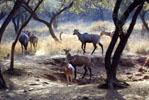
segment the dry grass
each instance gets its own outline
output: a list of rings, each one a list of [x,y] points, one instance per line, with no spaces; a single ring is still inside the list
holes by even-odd
[[[129,51],[139,54],[144,54],[145,55],[149,54],[149,41],[145,41],[141,40],[143,41],[135,42],[136,41],[129,43]],[[136,43],[137,43],[137,44],[136,45]]]
[[[94,31],[113,31],[114,29],[114,24],[108,21],[99,21],[97,22],[93,22],[91,25],[91,30]]]
[[[46,54],[54,54],[63,53],[63,49],[72,49],[72,53],[73,52],[79,53],[82,52],[81,47],[81,42],[77,40],[79,39],[75,36],[68,34],[63,34],[62,36],[63,40],[59,42],[54,41],[54,40],[49,37],[45,40],[41,41],[40,42],[38,46],[38,51],[36,52],[37,56],[39,54],[43,54],[41,53]],[[87,44],[87,46],[86,50],[89,52],[91,52],[93,49],[93,45],[91,44]],[[101,48],[100,51],[98,50],[95,52],[97,53],[101,52]]]
[[[42,25],[36,26],[33,25],[35,24],[33,23],[28,25],[25,30],[29,30],[30,31],[39,37],[39,41],[37,50],[36,54],[39,55],[50,54],[54,54],[63,53],[63,49],[72,49],[72,52],[78,53],[82,52],[81,48],[81,44],[77,37],[78,36],[73,36],[72,33],[74,29],[79,29],[81,33],[87,32],[89,33],[93,33],[100,34],[100,30],[101,31],[104,29],[108,30],[106,31],[110,31],[114,30],[114,27],[112,23],[111,22],[103,21],[105,22],[98,21],[100,22],[95,22],[89,25],[83,24],[76,24],[70,23],[64,24],[60,24],[56,33],[58,36],[59,34],[57,33],[63,32],[62,36],[63,40],[61,42],[57,42],[52,39],[51,36],[49,36],[48,28],[47,27]],[[132,34],[126,47],[124,53],[134,53],[145,54],[149,54],[149,39],[145,37],[147,37],[148,36],[142,37],[140,34],[140,24],[135,25],[135,29]],[[0,54],[3,55],[10,53],[12,41],[14,41],[15,37],[14,31],[13,30],[12,26],[13,25],[9,26],[5,33],[4,40],[3,38],[4,42],[0,45]],[[112,39],[106,36],[102,36],[101,40],[102,44],[103,42],[104,48],[105,53],[106,51],[111,40]],[[87,44],[86,51],[90,54],[93,49],[93,45],[91,44]],[[19,43],[16,46],[16,50],[15,48],[16,53],[21,53],[21,47]],[[98,45],[99,48],[97,49],[95,53],[101,54],[101,49]],[[30,44],[29,46],[29,51],[30,49]],[[30,26],[34,26],[33,28]],[[9,35],[9,39],[7,39],[8,37]],[[128,25],[124,26],[127,27],[127,26]],[[8,41],[5,40],[10,40]]]

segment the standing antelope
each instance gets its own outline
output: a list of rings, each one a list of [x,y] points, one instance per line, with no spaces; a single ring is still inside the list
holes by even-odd
[[[21,43],[22,53],[23,55],[23,53],[27,54],[27,51],[28,43],[30,39],[30,32],[28,31],[23,31],[19,37],[19,42]],[[25,48],[25,52],[23,52],[24,50]]]
[[[82,45],[81,47],[83,51],[83,55],[84,54],[86,53],[85,48],[86,50],[86,43],[93,43],[94,47],[94,48],[91,54],[93,54],[97,47],[96,43],[97,44],[99,44],[100,45],[102,50],[102,55],[103,53],[103,46],[100,42],[100,36],[96,34],[90,34],[86,33],[82,34],[77,30],[75,29],[73,33],[73,35],[77,35],[78,39],[81,41]]]
[[[32,51],[32,44],[34,47],[35,52],[36,51],[38,42],[38,37],[36,37],[33,33],[30,37],[30,41],[31,49]]]
[[[76,74],[77,70],[76,72],[76,66],[80,66],[84,68],[85,71],[82,77],[82,80],[84,78],[88,70],[89,70],[90,74],[90,80],[92,76],[92,71],[90,67],[91,65],[93,68],[93,64],[91,60],[91,59],[85,56],[74,55],[73,57],[70,53],[70,50],[72,49],[66,50],[68,49],[64,49],[66,56],[66,58],[67,62],[68,62],[73,65],[75,69],[74,74],[75,72],[75,80],[77,75]]]

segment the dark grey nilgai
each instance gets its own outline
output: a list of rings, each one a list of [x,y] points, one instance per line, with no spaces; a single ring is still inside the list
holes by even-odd
[[[86,47],[86,43],[93,43],[94,48],[91,54],[93,54],[97,47],[96,43],[97,44],[99,44],[100,45],[102,50],[102,55],[104,51],[103,50],[103,46],[100,42],[100,35],[96,34],[90,34],[86,33],[82,34],[77,30],[75,28],[73,35],[77,35],[78,39],[81,41],[82,45],[81,47],[83,51],[83,54],[87,52],[85,51]]]
[[[22,54],[24,53],[27,54],[27,51],[28,43],[30,40],[30,32],[26,31],[23,31],[20,36],[19,39],[20,44],[21,42]],[[25,48],[25,53],[24,51]]]

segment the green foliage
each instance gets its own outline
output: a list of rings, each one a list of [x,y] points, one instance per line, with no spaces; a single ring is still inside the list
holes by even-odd
[[[42,9],[48,12],[54,12],[60,9],[62,2],[59,1],[61,0],[45,0],[42,6],[43,8]]]
[[[149,11],[149,4],[147,2],[144,4],[144,8],[142,8],[146,11]]]
[[[81,12],[87,12],[87,10],[91,8],[94,9],[98,8],[99,6],[99,4],[98,3],[102,1],[100,0],[76,0],[72,2],[74,2],[74,3],[73,7],[69,10],[72,12],[76,12],[78,14]],[[66,0],[70,2],[72,0]]]
[[[10,1],[0,1],[0,12],[4,12],[9,13],[12,8],[14,3]]]

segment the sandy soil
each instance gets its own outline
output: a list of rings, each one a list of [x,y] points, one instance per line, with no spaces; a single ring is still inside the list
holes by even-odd
[[[142,64],[133,60],[132,60],[134,57],[130,60],[130,57],[126,57],[127,60],[134,62],[131,64],[126,63],[127,65],[124,65],[124,61],[121,61],[121,63],[118,70],[118,74],[117,75],[119,79],[125,81],[130,84],[130,87],[124,89],[116,90],[109,90],[99,89],[98,86],[104,83],[105,78],[106,76],[104,66],[104,58],[101,56],[91,56],[94,62],[95,66],[92,67],[93,74],[94,74],[91,80],[87,80],[89,79],[89,74],[85,79],[81,79],[81,77],[84,71],[83,68],[79,67],[77,69],[78,74],[77,75],[77,81],[72,84],[68,86],[66,85],[66,81],[64,73],[64,69],[60,67],[60,63],[64,60],[65,56],[63,55],[54,56],[48,55],[41,56],[29,55],[26,56],[22,55],[19,55],[15,56],[15,69],[14,73],[9,73],[6,70],[8,69],[10,61],[9,59],[1,60],[3,73],[5,79],[8,86],[8,89],[0,91],[0,100],[149,100],[149,80],[147,76],[149,75],[149,69],[146,67],[142,67]]]

